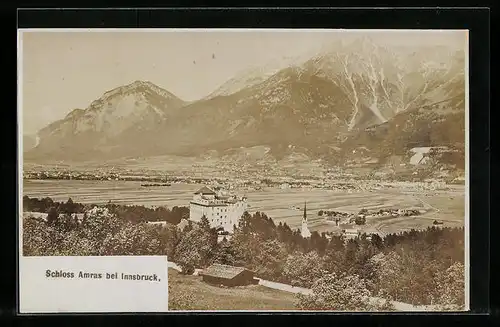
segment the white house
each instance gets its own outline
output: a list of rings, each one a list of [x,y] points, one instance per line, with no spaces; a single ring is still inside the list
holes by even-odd
[[[165,226],[169,223],[166,221],[147,221],[146,223],[150,225],[159,226]]]
[[[343,232],[343,236],[347,239],[353,239],[359,236],[360,236],[360,234],[359,230],[355,229],[347,229]]]

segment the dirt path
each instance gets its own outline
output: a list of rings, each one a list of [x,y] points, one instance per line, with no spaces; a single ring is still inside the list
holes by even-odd
[[[259,280],[259,285],[261,285],[270,288],[284,291],[297,294],[299,293],[303,294],[308,295],[312,294],[312,290],[310,289],[300,287],[296,287],[291,285],[279,283],[262,279],[260,278],[255,278]]]
[[[412,195],[412,197],[420,202],[422,202],[421,203],[425,210],[429,210],[434,213],[439,213],[440,211],[439,209],[431,205],[427,202],[418,196],[414,195]]]
[[[312,294],[312,290],[306,288],[298,287],[287,284],[280,283],[266,280],[259,278],[255,278],[259,280],[259,285],[269,288],[279,290],[296,294],[300,293],[306,295]],[[394,307],[398,311],[421,311],[419,312],[428,311],[434,311],[437,309],[433,306],[421,306],[400,302],[395,301],[391,301]],[[168,262],[168,267],[176,270],[180,272],[182,269],[176,263],[172,262]],[[375,297],[371,297],[370,302],[374,303],[384,301],[383,299]],[[197,275],[202,269],[196,269],[193,275]]]

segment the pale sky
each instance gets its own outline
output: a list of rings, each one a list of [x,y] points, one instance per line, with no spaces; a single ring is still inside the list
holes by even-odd
[[[190,101],[199,99],[209,94],[240,71],[254,65],[263,65],[272,60],[288,56],[297,56],[334,41],[347,33],[338,30],[308,31],[219,31],[202,31],[182,30],[166,32],[137,31],[129,32],[104,31],[99,32],[77,31],[37,31],[22,32],[21,50],[22,56],[21,67],[23,118],[23,133],[34,133],[49,123],[62,118],[74,108],[85,109],[94,100],[99,98],[104,92],[137,80],[147,80],[171,92],[183,100]],[[388,38],[388,32],[360,32],[355,34],[366,34],[389,43],[410,44],[423,41],[438,44],[460,43],[464,41],[464,31],[445,31],[423,32],[407,31],[393,32]]]

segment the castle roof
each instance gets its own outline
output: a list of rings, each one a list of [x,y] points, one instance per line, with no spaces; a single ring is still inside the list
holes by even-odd
[[[194,194],[211,195],[216,195],[216,192],[210,188],[205,186],[204,186],[196,192]]]

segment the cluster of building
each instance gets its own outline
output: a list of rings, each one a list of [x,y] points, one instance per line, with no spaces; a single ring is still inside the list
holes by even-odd
[[[366,218],[383,217],[392,216],[392,217],[413,216],[420,215],[422,211],[415,209],[394,209],[391,208],[387,209],[381,209],[377,211],[371,212],[368,211],[364,213],[364,217]]]
[[[238,196],[206,186],[204,186],[193,194],[193,198],[190,202],[190,220],[194,222],[200,222],[202,217],[206,217],[212,228],[216,228],[221,236],[229,238],[234,231],[234,227],[238,225],[241,218],[249,206],[245,196]],[[301,228],[301,233],[302,237],[307,238],[311,236],[308,226],[306,205],[304,205],[304,209]]]
[[[386,209],[382,209],[375,211],[362,210],[362,211],[356,214],[352,213],[333,211],[327,211],[329,210],[322,211],[322,214],[327,216],[327,220],[339,221],[337,220],[345,218],[349,219],[349,223],[355,222],[355,218],[372,218],[391,217],[414,216],[422,214],[421,210],[413,209],[398,209],[388,208]]]
[[[360,236],[361,236],[361,232],[357,229],[351,229],[353,228],[349,229],[342,230],[342,234],[341,234],[346,241],[352,239],[354,239]],[[368,234],[367,238],[369,239],[370,237]]]
[[[45,180],[49,179],[62,180],[95,180],[110,181],[114,180],[119,181],[138,181],[154,183],[183,184],[201,184],[217,182],[219,181],[205,178],[173,177],[165,177],[157,173],[145,172],[118,172],[99,170],[90,172],[90,171],[81,172],[77,171],[59,170],[38,171],[23,171],[23,179],[36,179]],[[145,184],[142,186],[158,186],[160,185],[153,185]],[[161,186],[169,186],[161,184]]]
[[[239,220],[248,207],[246,198],[232,195],[228,195],[206,186],[194,193],[192,201],[190,203],[190,219],[194,221],[199,222],[203,216],[207,217],[210,223],[213,228],[219,228],[227,233],[233,233],[233,227]],[[198,273],[203,281],[213,285],[229,287],[249,285],[259,283],[259,279],[255,278],[255,272],[243,267],[238,267],[220,264],[214,264]],[[307,217],[307,209],[305,203],[304,208],[301,230],[302,237],[307,238],[311,236],[308,226]]]
[[[338,218],[348,218],[353,216],[353,214],[351,213],[334,211],[326,210],[320,210],[318,214],[321,216],[327,216],[327,219]]]
[[[437,178],[429,179],[417,182],[399,182],[395,181],[387,182],[385,178],[378,179],[374,176],[370,179],[360,179],[342,171],[329,171],[320,178],[316,177],[297,175],[291,176],[276,172],[265,174],[266,178],[262,178],[262,172],[247,172],[243,174],[236,175],[229,172],[220,176],[207,177],[193,172],[176,172],[175,176],[165,176],[164,172],[119,170],[114,169],[99,169],[95,171],[72,171],[56,169],[45,171],[25,171],[22,176],[26,179],[93,180],[103,180],[138,181],[161,183],[216,185],[231,190],[257,190],[268,187],[287,189],[297,188],[306,189],[323,189],[335,192],[351,192],[374,191],[385,188],[395,187],[421,191],[430,191],[447,188],[447,184],[445,180]],[[453,178],[454,183],[460,178]]]
[[[44,180],[48,179],[65,180],[118,180],[123,179],[118,175],[113,173],[99,172],[86,172],[66,171],[55,170],[51,171],[31,172],[23,172],[23,179],[39,179]]]

